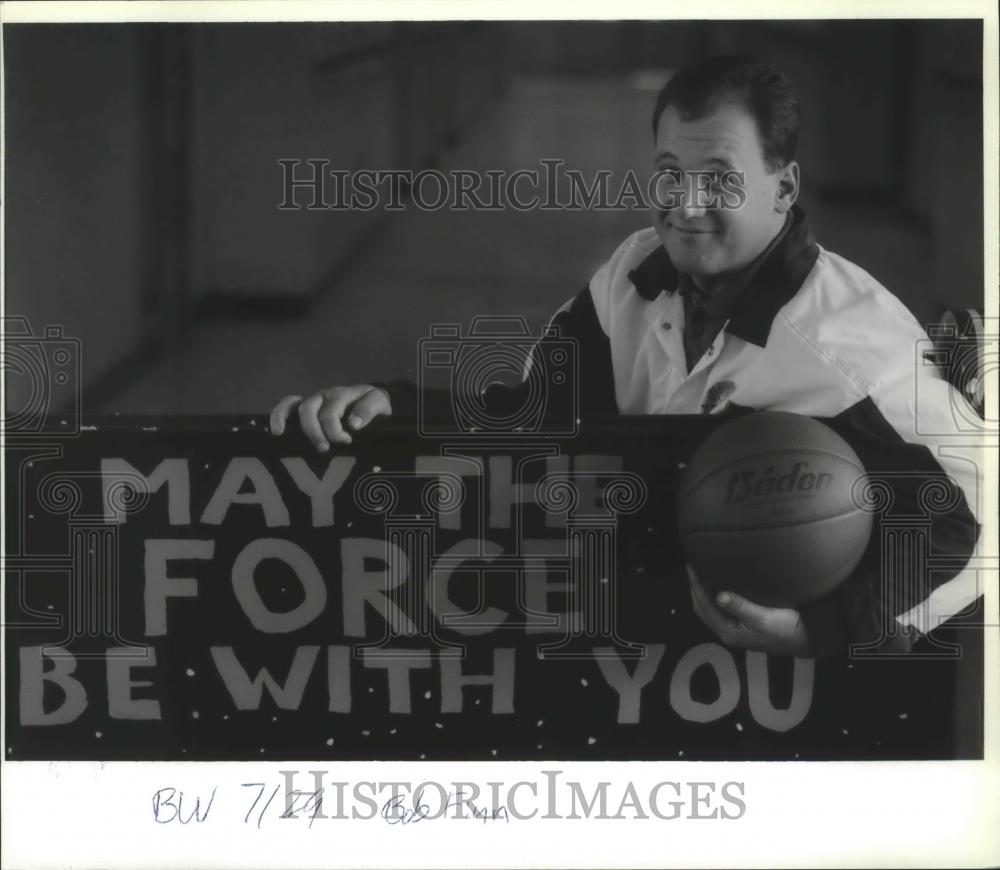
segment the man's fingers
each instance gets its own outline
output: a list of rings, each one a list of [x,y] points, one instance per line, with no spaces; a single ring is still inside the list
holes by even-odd
[[[721,610],[733,619],[751,628],[762,628],[766,623],[769,610],[734,593],[726,591],[719,593],[716,597],[715,602]]]
[[[690,588],[692,607],[694,612],[702,622],[707,624],[707,619],[703,614],[703,607],[702,602],[693,585]]]
[[[689,570],[689,586],[691,593],[693,604],[697,610],[699,609],[703,611],[706,609],[707,595],[703,587],[694,574]]]
[[[343,419],[349,406],[357,397],[360,391],[349,388],[337,388],[325,393],[324,401],[318,415],[322,430],[329,439],[336,443],[348,444],[352,443],[352,437],[343,427]]]
[[[324,402],[325,396],[321,393],[316,393],[301,401],[298,407],[298,411],[302,430],[310,442],[320,451],[325,451],[329,449],[329,444],[319,418],[319,414]]]
[[[381,389],[371,388],[351,406],[347,423],[350,428],[356,431],[363,428],[377,415],[391,414],[391,407],[387,396]]]
[[[288,417],[293,408],[297,408],[302,429],[308,440],[321,452],[329,450],[331,442],[349,444],[354,441],[344,423],[349,414],[348,427],[355,430],[363,428],[376,416],[382,414],[391,414],[391,405],[388,395],[384,390],[368,385],[334,387],[320,391],[303,399],[299,396],[287,396],[282,398],[271,412],[270,424],[272,433],[279,435],[285,431]]]
[[[727,590],[712,596],[704,587],[693,570],[688,566],[689,582],[694,612],[703,623],[727,646],[758,650],[783,655],[807,656],[809,648],[808,640],[799,612],[793,609],[765,607]]]
[[[298,395],[291,395],[281,398],[272,410],[270,416],[270,431],[275,435],[279,435],[283,434],[289,413],[295,407],[301,402],[302,397]]]
[[[715,605],[710,594],[702,584],[693,570],[688,567],[689,581],[693,602],[699,612],[699,616],[708,623],[710,619],[712,624],[725,622],[725,616]]]
[[[710,597],[703,587],[696,579],[692,579],[690,586],[691,592],[693,609],[700,620],[725,643],[731,640],[731,633],[735,626],[713,603]]]

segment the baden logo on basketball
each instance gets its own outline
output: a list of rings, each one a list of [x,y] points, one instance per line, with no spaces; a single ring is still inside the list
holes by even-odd
[[[732,591],[766,607],[796,607],[824,596],[850,575],[861,561],[871,537],[872,515],[854,500],[855,484],[867,471],[852,447],[827,425],[803,415],[773,411],[763,411],[740,416],[717,427],[690,457],[678,486],[676,511],[680,540],[686,558],[709,593]]]
[[[724,504],[733,504],[752,498],[764,497],[776,494],[806,493],[819,491],[829,487],[834,477],[830,473],[808,471],[810,463],[805,460],[794,464],[788,473],[779,475],[773,466],[768,466],[762,473],[749,470],[734,472],[730,475],[727,485]]]

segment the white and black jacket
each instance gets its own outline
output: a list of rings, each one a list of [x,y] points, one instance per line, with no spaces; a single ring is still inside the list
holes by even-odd
[[[971,604],[979,594],[974,571],[964,569],[976,545],[981,458],[975,456],[976,433],[969,432],[966,401],[923,356],[929,344],[925,332],[902,303],[863,269],[815,243],[804,213],[796,207],[789,229],[755,272],[724,327],[689,373],[683,344],[684,306],[676,271],[652,227],[627,237],[584,289],[559,309],[551,321],[560,339],[573,338],[579,346],[579,416],[585,421],[625,415],[729,413],[748,409],[788,411],[825,419],[856,449],[873,478],[888,480],[897,508],[908,503],[926,514],[929,497],[933,507],[929,557],[946,566],[929,573],[935,587],[920,605],[892,615],[905,630],[887,640],[895,649]],[[813,653],[821,657],[882,636],[883,608],[879,554],[873,549],[856,573],[830,596],[802,610]],[[407,414],[413,400],[412,387],[388,386],[395,413]]]

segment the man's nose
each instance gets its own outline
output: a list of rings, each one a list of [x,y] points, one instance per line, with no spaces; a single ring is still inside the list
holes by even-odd
[[[683,201],[679,210],[681,219],[685,221],[697,219],[704,216],[706,212],[706,207],[698,202],[698,198],[693,192],[689,192],[684,197]]]

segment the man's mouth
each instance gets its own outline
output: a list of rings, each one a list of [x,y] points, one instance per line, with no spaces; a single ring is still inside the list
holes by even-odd
[[[668,222],[667,227],[683,236],[694,236],[709,235],[714,233],[714,230],[698,227],[691,227],[681,226]]]
[[[669,211],[659,211],[659,222],[665,229],[677,233],[679,236],[688,238],[715,234],[716,232],[711,226],[707,226],[695,224],[677,223],[677,216]]]

